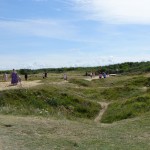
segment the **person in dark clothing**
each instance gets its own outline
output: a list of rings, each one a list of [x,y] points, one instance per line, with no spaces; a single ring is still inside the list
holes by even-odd
[[[15,70],[14,68],[11,74],[11,85],[17,85],[18,81],[18,75],[16,71]]]
[[[47,78],[47,72],[45,72],[45,78]]]
[[[25,81],[27,81],[28,77],[27,72],[25,75]]]

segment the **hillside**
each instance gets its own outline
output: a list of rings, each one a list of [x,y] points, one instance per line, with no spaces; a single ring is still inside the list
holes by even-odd
[[[23,77],[22,86],[19,85],[15,87],[9,86],[3,86],[3,84],[9,85],[10,82],[0,82],[1,89],[0,92],[0,145],[1,145],[0,149],[4,150],[11,149],[47,149],[87,149],[91,150],[98,149],[136,149],[143,149],[148,150],[150,138],[149,128],[150,120],[149,118],[150,114],[150,74],[148,73],[125,75],[118,74],[117,76],[111,76],[105,79],[100,79],[96,76],[91,79],[89,76],[84,76],[83,72],[77,71],[67,71],[68,81],[62,80],[63,73],[48,73],[48,78],[44,79],[42,78],[41,74],[30,74],[29,81],[24,81]]]

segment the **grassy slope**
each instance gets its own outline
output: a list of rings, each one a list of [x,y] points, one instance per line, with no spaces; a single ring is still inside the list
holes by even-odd
[[[97,103],[90,101],[85,100],[85,99],[73,94],[66,91],[67,87],[65,89],[60,86],[58,87],[51,85],[43,85],[45,86],[40,86],[36,88],[30,89],[22,89],[16,90],[2,91],[1,94],[0,99],[0,103],[1,109],[0,107],[0,112],[4,114],[12,114],[33,115],[41,115],[45,116],[63,114],[67,117],[74,117],[93,118],[99,111],[100,107]]]
[[[106,150],[104,149],[111,150],[117,149],[120,150],[124,150],[128,149],[133,150],[148,150],[150,145],[149,143],[150,137],[149,133],[150,129],[150,119],[149,121],[150,113],[138,118],[130,120],[126,120],[108,125],[100,124],[96,124],[90,121],[83,120],[79,122],[75,121],[63,120],[64,119],[58,120],[53,119],[55,118],[42,118],[28,117],[6,116],[0,115],[0,123],[1,121],[0,128],[0,149],[5,150],[25,150],[33,149],[42,150],[40,149],[47,150],[51,149],[62,150],[84,150],[82,149],[93,150],[99,149]],[[6,127],[6,125],[12,125],[12,127]]]
[[[0,96],[1,104],[1,114],[5,113],[4,101],[10,104],[7,108],[8,114],[20,114],[21,112],[18,108],[12,109],[15,105],[25,104],[27,106],[22,108],[28,108],[33,105],[32,109],[26,109],[22,112],[31,112],[27,115],[40,115],[49,117],[47,118],[37,119],[33,117],[28,117],[24,118],[15,116],[0,116],[0,122],[4,123],[0,125],[0,145],[2,145],[2,149],[12,149],[14,144],[16,149],[89,149],[129,149],[143,149],[147,150],[149,146],[150,135],[149,134],[150,115],[149,100],[150,95],[149,84],[149,74],[143,75],[110,77],[110,78],[98,80],[94,80],[90,82],[83,79],[84,77],[75,72],[69,74],[69,82],[65,82],[61,79],[62,75],[50,75],[47,80],[42,80],[43,85],[34,89],[5,91],[1,92]],[[84,111],[79,114],[76,110],[76,115],[70,114],[64,113],[64,107],[60,110],[52,106],[62,106],[62,102],[68,106],[65,109],[69,107],[71,103],[74,107],[79,104],[84,107],[81,102],[89,103],[93,101],[94,102],[104,101],[111,102],[111,103],[101,121],[108,123],[124,119],[136,117],[136,119],[126,120],[107,125],[93,123],[93,117],[96,116],[99,107],[97,103],[92,103],[94,106],[94,110],[90,118]],[[50,111],[53,110],[54,114],[50,113],[46,116],[43,111],[42,114],[32,111],[37,109],[44,110],[38,106],[46,107],[43,101],[47,98],[54,98],[55,102],[50,100]],[[67,118],[71,119],[75,116],[77,121],[64,120],[63,118]],[[4,127],[8,124],[12,124],[12,127]],[[13,98],[14,91],[16,93]],[[51,119],[52,115],[55,119]],[[89,112],[90,108],[86,111]],[[85,120],[86,117],[89,120]],[[6,148],[6,142],[8,146]],[[27,95],[24,93],[27,92]]]

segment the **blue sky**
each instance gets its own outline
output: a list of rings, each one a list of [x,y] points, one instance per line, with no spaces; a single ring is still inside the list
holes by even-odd
[[[25,68],[29,68],[33,69],[47,67],[54,67],[99,66],[130,61],[150,61],[150,1],[148,0],[96,0],[0,0],[0,58],[1,62],[0,69]]]

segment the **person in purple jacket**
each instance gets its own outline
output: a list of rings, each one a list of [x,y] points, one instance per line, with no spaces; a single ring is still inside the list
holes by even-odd
[[[16,71],[15,70],[14,68],[11,74],[11,85],[17,85],[18,81],[18,75]]]

